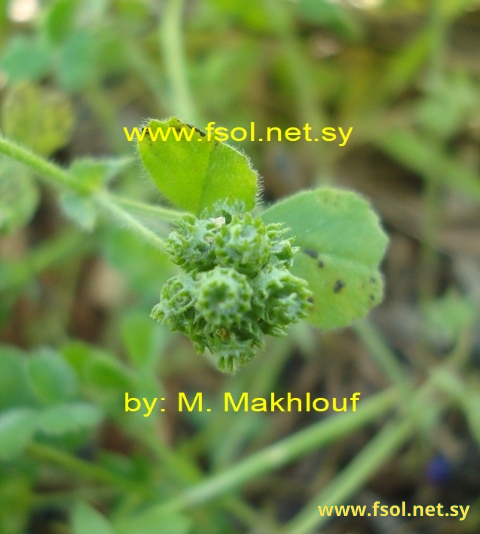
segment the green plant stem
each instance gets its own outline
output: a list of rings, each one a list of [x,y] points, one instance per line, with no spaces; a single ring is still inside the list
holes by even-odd
[[[120,206],[114,202],[108,193],[99,192],[92,197],[93,201],[121,224],[125,225],[130,230],[139,236],[141,236],[144,241],[163,251],[166,251],[166,245],[165,240],[159,237],[153,232]]]
[[[122,490],[117,487],[107,487],[87,487],[78,489],[52,492],[36,494],[32,497],[32,507],[37,508],[56,506],[64,506],[66,502],[82,500],[93,502],[112,498],[117,496]]]
[[[110,193],[109,197],[117,203],[117,204],[133,210],[142,215],[152,217],[152,216],[167,222],[174,222],[180,217],[186,215],[186,212],[182,212],[178,210],[170,209],[127,198],[116,195]]]
[[[16,161],[24,164],[36,172],[50,183],[56,186],[64,187],[91,198],[100,207],[123,225],[140,237],[146,242],[163,251],[167,250],[166,249],[165,241],[144,225],[124,209],[119,204],[115,202],[115,197],[106,191],[95,190],[74,179],[70,174],[54,164],[32,153],[31,151],[4,138],[0,137],[0,153]],[[173,214],[172,210],[166,210],[168,221],[172,220]],[[161,211],[157,210],[155,215],[160,216]]]
[[[386,461],[398,450],[411,434],[412,426],[408,421],[392,421],[377,434],[337,477],[317,496],[311,500],[311,505],[307,505],[304,510],[291,522],[287,526],[285,530],[289,534],[309,534],[317,531],[318,527],[330,519],[328,516],[320,516],[318,506],[329,506],[342,504],[364,485],[382,465]]]
[[[56,186],[61,185],[79,193],[90,193],[89,189],[79,182],[75,181],[68,173],[56,165],[36,155],[28,149],[17,144],[0,136],[0,153],[16,161],[24,164],[40,175],[44,179]]]
[[[95,464],[85,461],[59,449],[44,444],[36,443],[32,443],[27,448],[27,453],[38,460],[54,464],[85,479],[93,480],[103,484],[115,486],[124,490],[140,492],[144,495],[150,495],[150,492],[143,485],[139,485],[128,479],[125,479],[110,472]]]
[[[367,319],[365,320],[356,322],[353,326],[354,329],[371,352],[378,364],[395,386],[408,390],[408,384],[409,380],[407,375],[394,354],[382,339],[372,324]]]
[[[195,123],[198,119],[189,86],[183,42],[182,35],[182,14],[185,2],[182,0],[166,0],[165,4],[163,18],[159,30],[160,44],[164,59],[167,79],[169,83],[169,90],[172,102],[171,107],[174,114],[184,119]]]
[[[368,424],[391,409],[398,400],[398,389],[390,389],[375,396],[363,402],[356,412],[344,413],[331,417],[293,435],[239,462],[233,467],[226,470],[207,479],[188,490],[178,497],[167,502],[160,508],[165,511],[175,511],[187,508],[207,502],[239,487],[251,479],[284,466],[298,458],[312,451],[317,450]]]

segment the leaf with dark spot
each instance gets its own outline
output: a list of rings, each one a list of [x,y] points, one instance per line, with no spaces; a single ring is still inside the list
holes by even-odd
[[[310,249],[305,249],[304,248],[303,253],[315,259],[319,258],[318,257],[318,253],[316,250]]]
[[[344,282],[340,280],[336,280],[334,288],[334,292],[337,293],[339,293],[342,289],[346,285],[345,282]]]
[[[295,243],[303,252],[295,256],[292,272],[307,281],[316,303],[322,304],[312,306],[308,320],[312,324],[323,329],[330,329],[348,325],[354,320],[364,316],[371,307],[382,300],[383,282],[378,267],[386,248],[387,238],[380,225],[378,218],[365,200],[350,192],[325,188],[302,192],[277,203],[263,212],[262,219],[267,222],[277,223],[282,222],[290,229],[289,236],[295,237]],[[340,279],[341,285],[336,284]]]

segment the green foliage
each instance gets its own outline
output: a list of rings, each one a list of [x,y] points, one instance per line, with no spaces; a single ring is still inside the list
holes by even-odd
[[[27,524],[33,494],[28,475],[17,473],[15,477],[9,475],[10,473],[6,470],[4,471],[0,466],[0,501],[2,505],[0,508],[0,530],[6,534],[14,534],[25,531]]]
[[[165,121],[151,120],[143,127],[149,129],[142,141],[138,140],[138,148],[142,161],[156,185],[166,198],[180,208],[196,214],[200,213],[206,208],[211,208],[216,201],[225,199],[243,201],[249,210],[254,207],[257,190],[257,176],[250,166],[247,158],[231,147],[219,142],[194,128],[181,122],[176,117]],[[164,142],[158,132],[168,137]],[[191,140],[186,139],[186,135],[191,136]]]
[[[14,408],[0,415],[0,460],[9,460],[22,454],[24,449],[31,440],[35,432],[37,423],[37,415],[34,410],[26,408]]]
[[[10,234],[23,227],[28,223],[33,215],[38,204],[39,198],[37,186],[32,180],[29,172],[13,162],[8,161],[3,163],[0,169],[0,234]]]
[[[128,534],[132,532],[140,532],[143,534],[157,534],[159,530],[173,534],[186,534],[192,532],[190,520],[180,514],[166,513],[158,506],[147,509],[143,512],[130,517],[128,520],[120,522],[116,526],[116,534]]]
[[[96,43],[88,32],[83,30],[77,30],[69,35],[62,47],[58,67],[58,77],[61,87],[70,91],[77,91],[82,89],[91,82],[95,75],[95,67]]]
[[[343,6],[326,0],[300,0],[295,6],[302,19],[311,23],[315,23],[332,29],[337,34],[350,39],[359,37],[362,33],[362,29],[357,20],[350,11]]]
[[[22,454],[25,448],[39,435],[60,438],[65,438],[90,431],[100,423],[104,415],[103,410],[96,406],[86,402],[79,401],[78,376],[74,369],[61,354],[51,349],[39,349],[27,359],[21,351],[9,346],[1,346],[0,354],[0,459],[9,460]]]
[[[150,319],[140,312],[127,313],[122,320],[121,333],[123,342],[126,348],[128,357],[132,365],[137,368],[146,371],[153,370],[156,363],[156,356],[161,350],[168,339],[162,330],[158,328]]]
[[[99,190],[105,186],[121,171],[130,163],[130,158],[124,158],[100,160],[96,160],[89,158],[75,160],[72,164],[70,170],[72,178],[81,186],[83,190]],[[91,196],[66,189],[60,196],[60,203],[65,214],[82,229],[88,231],[92,231],[95,227],[98,217],[98,210]]]
[[[40,40],[21,35],[11,40],[0,62],[1,69],[5,72],[12,83],[28,80],[39,80],[48,70],[50,63],[50,51],[47,45]]]
[[[84,503],[80,502],[76,506],[73,512],[72,520],[73,534],[115,534],[115,532],[109,521],[101,514],[92,507]]]
[[[426,335],[431,339],[432,343],[436,343],[444,347],[454,346],[474,325],[476,314],[476,308],[474,303],[471,298],[464,298],[452,291],[450,291],[442,297],[427,303],[424,308],[425,323]]]
[[[92,231],[95,227],[98,214],[97,208],[90,198],[75,192],[66,191],[61,196],[60,202],[63,210],[67,217],[81,229],[87,231]]]
[[[42,403],[49,404],[54,404],[63,401],[70,400],[76,395],[76,378],[71,368],[60,356],[60,355],[52,350],[43,350],[38,352],[28,361],[27,370],[32,386],[33,391],[37,397]]]
[[[119,521],[113,524],[104,516],[88,504],[84,503],[78,503],[74,510],[72,519],[73,527],[73,534],[129,534],[133,532],[138,532],[144,534],[156,534],[159,532],[167,532],[170,534],[186,534],[190,532],[190,521],[181,515],[162,512],[157,506],[140,513],[132,516],[123,521]]]
[[[103,417],[103,413],[98,407],[85,403],[78,402],[72,403],[57,404],[45,410],[39,415],[38,422],[38,427],[41,432],[50,436],[60,436],[85,430],[90,430],[96,427],[101,421]]]
[[[2,127],[4,134],[31,148],[40,154],[49,155],[66,144],[69,140],[73,125],[74,118],[71,103],[67,96],[61,92],[25,82],[11,87],[3,103],[2,110]]]
[[[0,348],[0,407],[2,411],[15,406],[33,406],[35,403],[35,398],[29,384],[31,384],[27,375],[26,363],[23,352],[14,347],[2,345]]]
[[[57,45],[65,42],[74,27],[75,20],[76,0],[57,0],[49,6],[44,18],[43,27],[48,39],[52,44]]]
[[[381,228],[377,217],[366,202],[353,193],[330,189],[320,189],[315,191],[299,193],[269,208],[261,217],[268,223],[284,221],[302,252],[296,256],[292,272],[308,281],[309,287],[313,294],[313,306],[308,320],[315,326],[326,329],[341,327],[365,315],[367,311],[381,301],[383,294],[383,283],[378,267],[386,248],[387,238]]]

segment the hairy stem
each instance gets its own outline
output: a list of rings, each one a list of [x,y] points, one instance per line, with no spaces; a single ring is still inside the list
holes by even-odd
[[[156,235],[154,232],[145,226],[137,219],[132,215],[126,211],[112,199],[108,193],[97,193],[92,197],[95,203],[108,213],[121,224],[140,237],[146,242],[163,251],[166,251],[166,244],[164,240]]]
[[[0,136],[0,153],[16,161],[25,165],[37,173],[50,184],[62,187],[91,198],[99,207],[146,242],[163,251],[167,250],[164,241],[121,206],[128,204],[132,207],[141,205],[145,211],[145,205],[111,195],[108,191],[97,190],[78,181],[67,172],[58,166],[34,154],[29,150]],[[152,207],[149,213],[164,221],[171,221],[176,218],[173,210]]]
[[[28,149],[21,146],[0,136],[0,153],[20,163],[22,163],[37,173],[51,184],[63,186],[79,193],[88,193],[90,190],[81,183],[76,181],[65,171],[56,165],[36,155]]]
[[[142,215],[149,217],[155,217],[160,220],[168,222],[174,222],[180,217],[186,215],[186,212],[182,212],[177,210],[165,208],[157,205],[153,205],[143,202],[115,195],[110,193],[109,197],[118,204],[134,211]]]

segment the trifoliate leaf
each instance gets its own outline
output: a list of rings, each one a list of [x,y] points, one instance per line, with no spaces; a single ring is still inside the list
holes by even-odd
[[[143,163],[158,188],[167,199],[180,208],[198,215],[205,208],[210,208],[218,200],[243,201],[248,211],[254,207],[257,190],[257,174],[251,167],[247,158],[235,149],[214,139],[214,135],[210,136],[174,118],[165,121],[151,120],[142,131],[137,131],[139,135],[137,139],[139,152]],[[136,137],[132,134],[132,140]]]
[[[284,222],[285,226],[290,228],[288,235],[295,236],[295,245],[300,247],[301,251],[295,256],[292,272],[297,276],[306,279],[313,294],[313,304],[308,320],[315,326],[326,329],[346,326],[352,321],[365,315],[369,309],[381,301],[383,293],[383,282],[378,266],[384,254],[387,243],[387,237],[380,226],[378,218],[365,200],[351,192],[324,188],[313,191],[301,192],[267,209],[261,217],[267,222]]]

